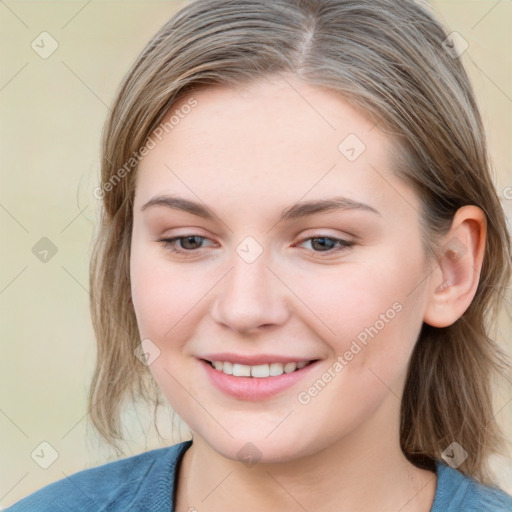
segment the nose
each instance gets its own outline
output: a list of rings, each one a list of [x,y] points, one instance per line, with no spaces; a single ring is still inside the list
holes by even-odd
[[[244,261],[238,254],[234,253],[231,268],[218,288],[217,294],[212,307],[212,315],[215,321],[235,331],[247,333],[254,332],[286,323],[289,313],[288,302],[286,298],[286,288],[267,266],[267,260],[262,256],[251,263]]]

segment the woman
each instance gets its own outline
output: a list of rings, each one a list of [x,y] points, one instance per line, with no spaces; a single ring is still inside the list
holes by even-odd
[[[99,432],[114,445],[121,439],[120,404],[125,395],[148,398],[160,391],[192,431],[192,440],[86,470],[38,491],[7,510],[295,511],[511,511],[512,498],[496,486],[488,466],[489,456],[505,444],[492,409],[492,378],[509,370],[507,358],[487,334],[510,278],[510,236],[490,174],[482,121],[455,42],[425,8],[411,0],[198,0],[185,6],[158,32],[133,65],[118,93],[104,133],[102,183],[95,192],[105,209],[91,265],[91,308],[98,341],[98,362],[90,392],[91,417]]]

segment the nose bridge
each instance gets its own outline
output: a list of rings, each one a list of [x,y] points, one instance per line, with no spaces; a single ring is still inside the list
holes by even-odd
[[[287,314],[287,308],[284,288],[267,267],[269,263],[268,254],[262,250],[258,255],[255,246],[251,246],[251,240],[246,243],[242,242],[233,253],[229,263],[231,269],[224,278],[223,283],[216,298],[213,313],[215,320],[235,330],[243,331],[252,330],[265,325],[279,324],[285,321]]]

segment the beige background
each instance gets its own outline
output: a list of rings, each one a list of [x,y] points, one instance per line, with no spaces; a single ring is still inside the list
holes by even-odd
[[[38,488],[74,472],[113,459],[114,455],[99,444],[87,423],[86,392],[92,372],[95,348],[88,310],[88,265],[98,206],[91,190],[97,185],[100,134],[112,97],[124,73],[148,40],[183,3],[179,2],[97,1],[82,2],[9,1],[0,3],[0,27],[2,54],[0,73],[0,105],[2,166],[0,196],[0,220],[2,246],[0,266],[0,295],[2,352],[0,372],[0,419],[1,445],[0,504],[5,507]],[[487,127],[496,173],[496,184],[508,214],[512,218],[512,146],[512,79],[511,36],[512,8],[511,0],[437,1],[431,4],[451,30],[459,32],[470,45],[463,56],[473,81]],[[125,447],[128,456],[160,445],[150,428],[147,443],[144,434],[150,424],[143,411],[129,410],[126,417],[131,439]],[[45,30],[58,42],[58,49],[45,60],[30,47],[33,40]],[[506,424],[509,439],[512,435],[512,396],[501,395],[497,401],[499,420]],[[32,248],[42,237],[48,237],[57,248],[57,253],[43,263],[32,253]],[[188,430],[178,423],[172,431],[169,412],[165,412],[162,423],[168,444],[180,441],[180,429],[186,439]],[[503,487],[512,494],[512,459],[495,460]],[[503,342],[512,343],[510,320],[503,317],[496,336]],[[41,442],[48,442],[59,456],[46,470],[34,462],[53,452]]]

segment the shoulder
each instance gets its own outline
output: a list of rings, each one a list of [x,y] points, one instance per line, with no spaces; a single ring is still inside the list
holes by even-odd
[[[138,511],[143,509],[142,503],[154,502],[162,504],[162,510],[171,510],[176,465],[184,451],[192,444],[190,440],[169,447],[160,448],[77,472],[42,488],[19,501],[4,511],[7,512],[68,512],[72,510],[85,510],[92,512]],[[154,507],[150,510],[161,510]]]
[[[441,461],[437,461],[437,466],[436,466],[438,478],[437,489],[432,512],[456,512],[460,511],[469,512],[512,512],[512,496],[497,488],[484,485],[454,469]]]

